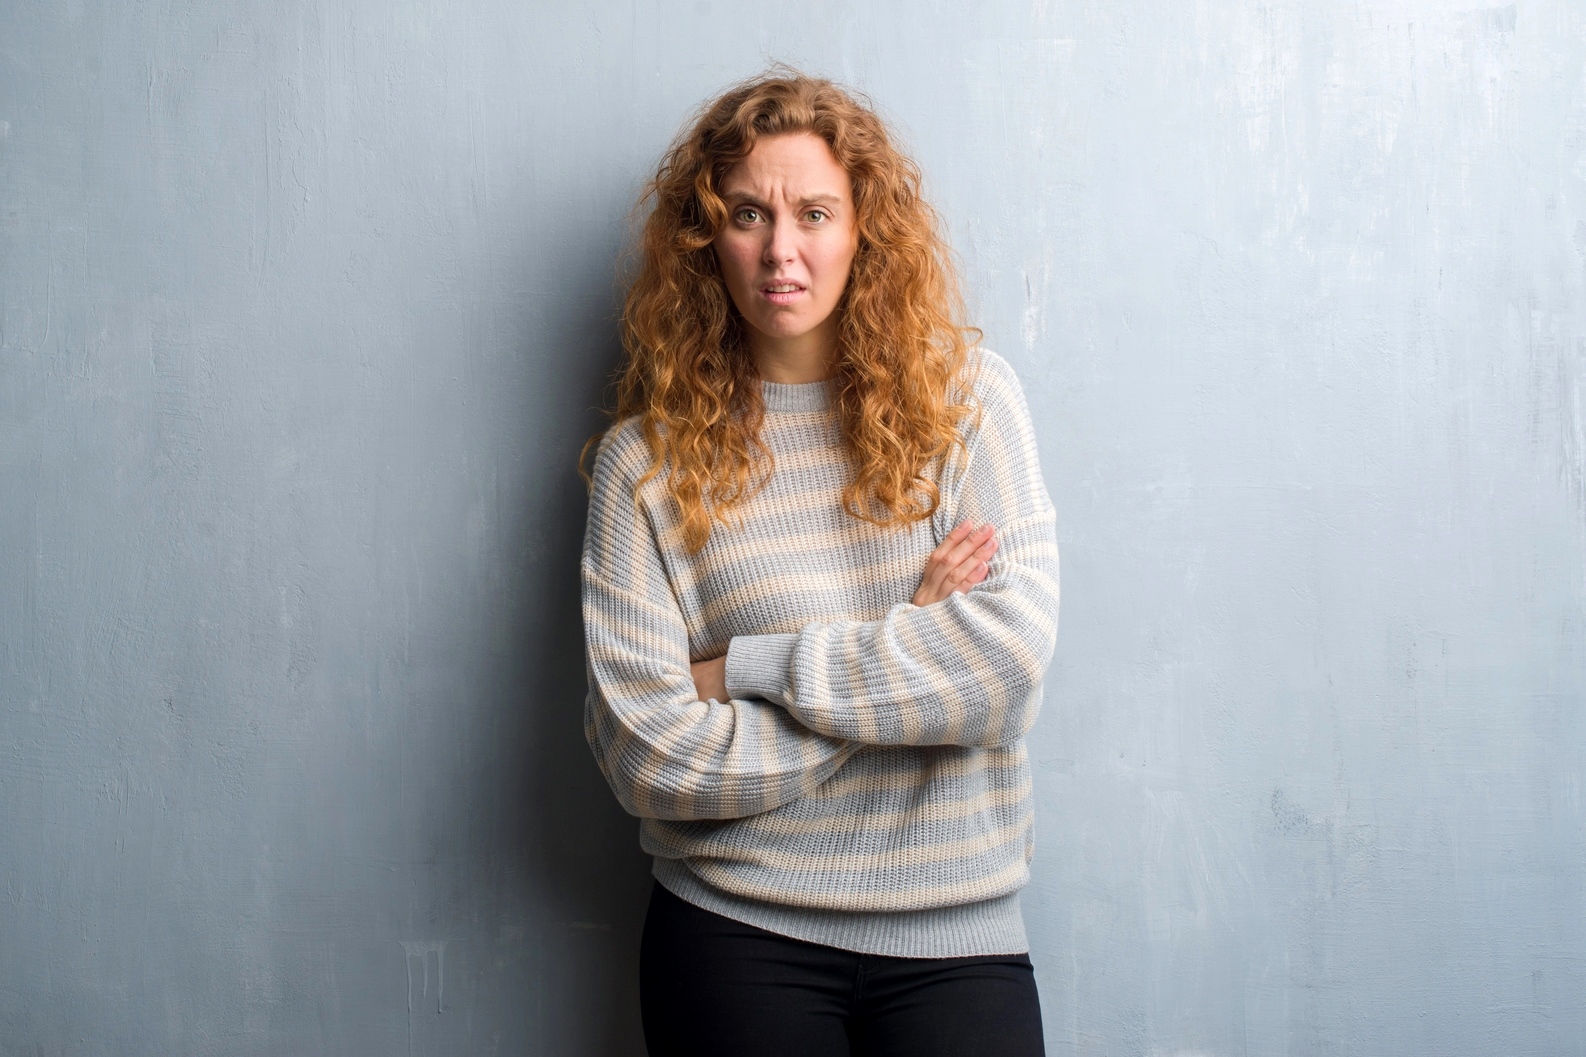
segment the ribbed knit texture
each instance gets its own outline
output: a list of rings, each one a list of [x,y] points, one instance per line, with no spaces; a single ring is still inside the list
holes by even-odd
[[[868,953],[929,958],[1026,951],[1018,900],[1031,852],[1031,784],[1023,738],[1041,704],[1041,680],[1054,648],[1059,592],[1054,512],[1040,473],[1028,409],[1014,373],[998,355],[980,349],[966,377],[980,417],[965,424],[966,446],[939,475],[943,503],[934,518],[903,530],[869,525],[842,510],[841,492],[851,475],[829,383],[762,384],[767,409],[762,434],[776,461],[767,485],[738,509],[735,526],[714,525],[705,549],[691,556],[682,545],[680,521],[661,474],[636,489],[650,454],[635,419],[613,427],[599,445],[581,567],[588,677],[584,730],[597,762],[624,808],[640,817],[640,846],[656,857],[655,876],[677,895],[717,913],[797,938]],[[960,520],[993,523],[1000,546],[984,583],[927,607],[910,604],[931,550]],[[698,701],[689,664],[726,653],[729,701]]]

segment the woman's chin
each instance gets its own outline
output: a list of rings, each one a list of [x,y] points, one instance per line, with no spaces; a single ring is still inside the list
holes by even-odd
[[[787,310],[783,310],[765,314],[753,321],[754,329],[768,340],[779,342],[789,342],[803,339],[818,328],[822,320],[812,318],[812,314]]]

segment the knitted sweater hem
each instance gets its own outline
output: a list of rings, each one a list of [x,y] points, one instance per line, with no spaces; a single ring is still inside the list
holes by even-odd
[[[766,903],[723,892],[698,879],[681,861],[655,857],[651,875],[673,894],[710,912],[785,936],[859,953],[912,958],[944,958],[1027,953],[1029,949],[1018,892],[974,903],[912,911],[874,913],[819,910]]]

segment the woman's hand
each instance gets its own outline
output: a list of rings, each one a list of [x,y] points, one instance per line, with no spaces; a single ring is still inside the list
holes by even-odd
[[[966,593],[975,585],[985,580],[989,571],[989,562],[997,549],[993,525],[987,524],[974,529],[968,520],[959,523],[928,557],[920,585],[911,600],[915,606],[925,606],[944,599],[953,593]]]
[[[716,700],[722,702],[729,701],[729,696],[725,683],[725,663],[726,659],[725,655],[717,658],[691,663],[691,672],[696,688],[696,692],[700,701]]]

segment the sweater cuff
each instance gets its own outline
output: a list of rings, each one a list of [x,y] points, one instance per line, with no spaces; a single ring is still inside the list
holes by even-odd
[[[731,639],[726,657],[725,680],[729,696],[735,699],[762,698],[786,707],[791,687],[791,664],[797,634],[769,634],[765,635],[736,636]]]

